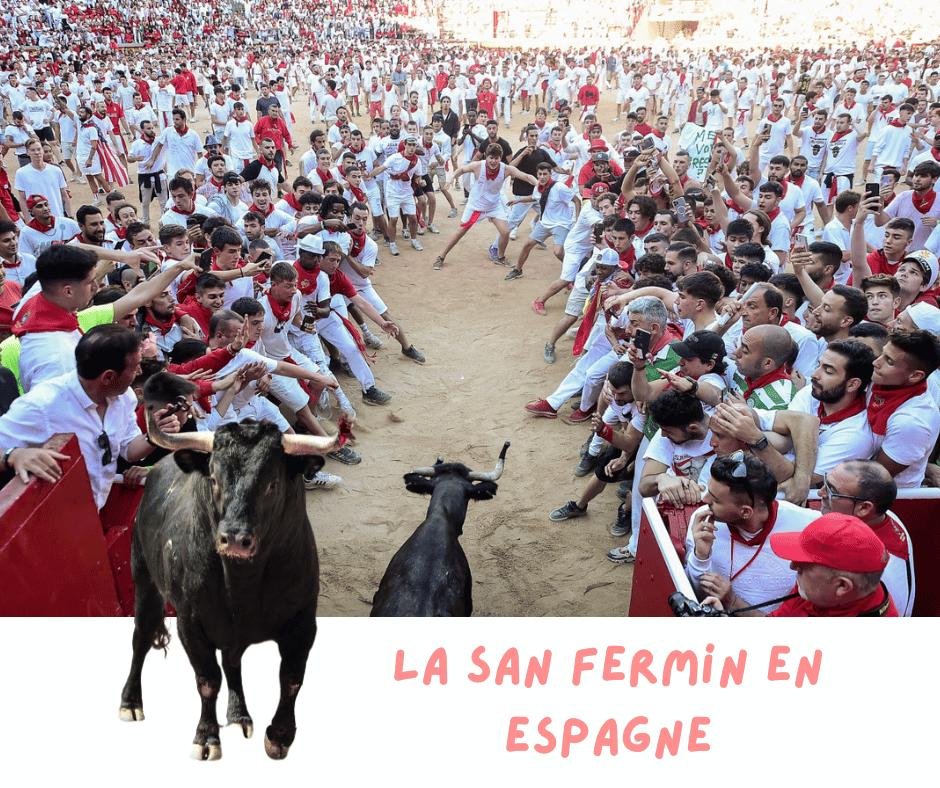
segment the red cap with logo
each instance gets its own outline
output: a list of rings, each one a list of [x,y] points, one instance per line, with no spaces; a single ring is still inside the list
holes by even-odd
[[[861,573],[881,571],[888,563],[888,553],[883,543],[870,527],[857,517],[834,513],[830,513],[811,522],[800,532],[770,534],[770,542],[774,553],[785,560],[821,564],[837,570]]]

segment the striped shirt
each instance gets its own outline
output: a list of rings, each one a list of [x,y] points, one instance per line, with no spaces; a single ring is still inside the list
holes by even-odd
[[[787,409],[797,392],[796,387],[792,380],[780,379],[758,388],[754,389],[746,399],[747,404],[756,409],[765,410],[782,410]],[[740,396],[748,389],[748,384],[740,373],[736,373],[733,380]]]

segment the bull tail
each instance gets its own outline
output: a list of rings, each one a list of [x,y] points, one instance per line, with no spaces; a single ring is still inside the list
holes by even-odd
[[[168,655],[168,647],[171,640],[171,636],[166,625],[166,619],[164,615],[155,633],[151,647],[155,650],[164,650],[165,659]]]

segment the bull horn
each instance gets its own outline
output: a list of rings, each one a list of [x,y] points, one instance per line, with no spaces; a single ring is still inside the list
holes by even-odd
[[[429,477],[433,477],[437,475],[437,467],[431,467],[429,468],[422,468],[416,469],[411,472],[412,474],[425,476]],[[436,462],[439,464],[443,463],[443,457],[439,457]]]
[[[495,470],[491,473],[487,474],[476,472],[469,472],[467,479],[474,481],[495,481],[499,479],[503,471],[505,457],[511,442],[505,442],[498,459]]]
[[[326,454],[338,450],[341,446],[340,435],[322,437],[310,435],[282,434],[282,444],[285,454],[294,455],[307,455]]]
[[[155,446],[171,451],[186,449],[207,453],[211,453],[213,449],[214,433],[206,431],[169,434],[164,433],[159,427],[152,411],[148,410],[146,414],[148,429],[148,437]]]

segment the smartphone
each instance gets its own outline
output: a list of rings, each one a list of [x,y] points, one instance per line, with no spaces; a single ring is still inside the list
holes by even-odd
[[[194,246],[192,250],[194,254],[201,255],[207,250],[207,247],[198,247]]]
[[[646,152],[652,150],[655,146],[654,140],[650,137],[645,137],[639,142],[639,147],[642,152]]]
[[[673,207],[675,210],[680,223],[688,222],[691,218],[691,216],[687,201],[683,198],[678,198],[673,201]]]
[[[311,325],[316,325],[316,318],[310,315],[304,315],[302,318],[301,329],[305,330]]]
[[[796,234],[794,237],[794,251],[807,251],[808,249],[807,237],[803,234]]]
[[[273,254],[267,251],[259,253],[257,258],[255,262],[260,265],[265,266],[269,264],[273,259]]]
[[[891,187],[893,183],[893,177],[890,175],[883,175],[881,179],[880,184],[881,188]]]
[[[865,195],[866,199],[873,198],[880,198],[880,193],[881,185],[878,183],[865,183]]]
[[[633,338],[634,347],[638,350],[642,358],[646,359],[650,347],[651,335],[648,331],[641,329],[637,329]]]

